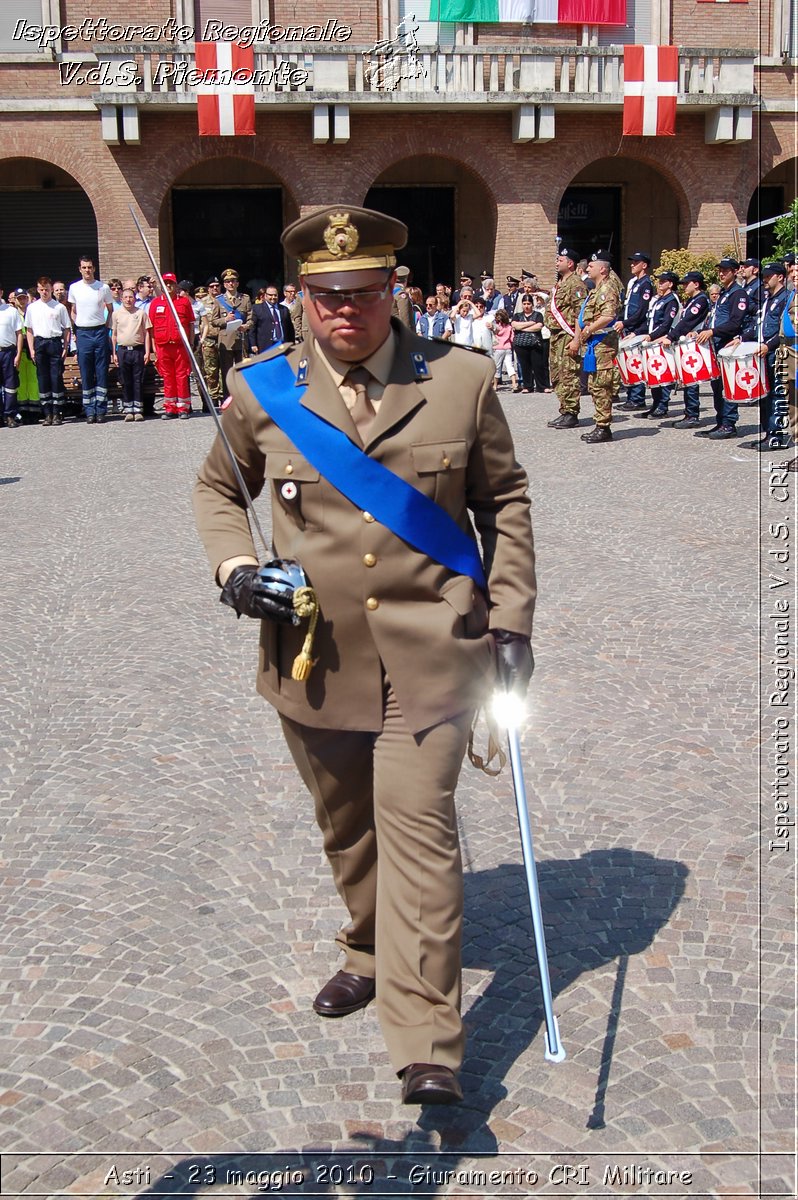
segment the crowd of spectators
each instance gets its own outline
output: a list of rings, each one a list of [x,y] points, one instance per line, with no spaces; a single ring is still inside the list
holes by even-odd
[[[35,424],[60,426],[68,416],[83,416],[88,424],[103,424],[112,413],[133,424],[151,416],[184,419],[191,415],[190,364],[169,306],[154,275],[146,273],[137,278],[98,280],[90,254],[80,258],[80,277],[70,284],[42,275],[33,287],[12,289],[6,301],[0,287],[0,381],[3,391],[2,423],[9,428]],[[407,270],[395,290],[395,313],[422,337],[437,337],[482,351],[494,357],[497,386],[517,392],[549,391],[547,335],[542,314],[547,294],[538,289],[536,277],[524,271],[521,280],[508,276],[504,295],[486,272],[478,283],[463,271],[456,289],[442,282],[426,300],[421,290],[410,285]],[[253,299],[239,288],[239,273],[229,268],[200,285],[165,272],[163,278],[197,358],[212,401],[218,406],[224,401],[224,380],[231,365],[280,343],[301,341],[304,335],[302,298],[295,285],[259,287]],[[155,396],[163,389],[163,403],[156,407]]]

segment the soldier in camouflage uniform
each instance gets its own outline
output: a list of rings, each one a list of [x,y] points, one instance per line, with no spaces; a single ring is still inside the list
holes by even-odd
[[[587,295],[587,287],[575,270],[579,255],[566,248],[560,248],[557,258],[558,279],[545,313],[545,323],[551,334],[549,345],[549,363],[550,379],[559,399],[560,415],[547,424],[551,428],[566,429],[577,427],[580,408],[580,377],[581,363],[578,354],[570,348],[576,333],[576,324],[580,309]]]
[[[614,380],[614,360],[618,344],[618,334],[613,328],[620,302],[617,286],[610,278],[611,269],[609,259],[604,252],[600,251],[593,255],[588,265],[588,273],[594,285],[578,319],[579,331],[569,345],[570,352],[575,353],[581,348],[585,349],[584,368],[590,375],[590,392],[595,408],[595,428],[582,436],[582,440],[590,444],[612,441],[612,433],[610,428]],[[590,360],[595,356],[595,364]]]
[[[218,330],[211,325],[210,318],[214,308],[214,303],[221,291],[221,281],[215,276],[208,280],[208,294],[202,298],[204,312],[200,320],[200,346],[202,371],[210,396],[217,407],[223,402],[224,396],[222,385],[218,351]]]

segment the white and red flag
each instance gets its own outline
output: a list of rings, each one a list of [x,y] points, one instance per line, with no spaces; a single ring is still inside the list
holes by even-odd
[[[195,42],[195,62],[197,71],[202,74],[202,81],[197,85],[199,136],[255,136],[254,52],[252,47],[244,47],[232,41]]]
[[[624,89],[623,134],[631,136],[674,136],[678,85],[678,50],[675,46],[627,45],[624,49]]]

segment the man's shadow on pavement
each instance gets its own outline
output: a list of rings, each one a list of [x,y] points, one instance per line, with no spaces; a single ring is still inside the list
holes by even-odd
[[[463,1071],[464,1090],[471,1099],[473,1132],[477,1135],[493,1108],[506,1094],[501,1080],[532,1041],[538,1038],[543,1058],[545,1027],[525,871],[521,864],[505,864],[466,876],[463,967],[494,971],[492,980],[467,1013],[468,1042]],[[624,848],[591,851],[578,858],[545,860],[537,865],[553,997],[565,992],[582,974],[618,959],[621,982],[628,957],[646,950],[673,913],[683,895],[688,869],[683,863]],[[602,1126],[604,1098],[623,990],[616,987],[609,1012],[594,1112],[586,1124]],[[562,1031],[564,1044],[569,1050],[567,1031]]]
[[[467,1155],[497,1153],[497,1141],[487,1122],[494,1107],[506,1094],[503,1077],[536,1038],[543,1056],[544,1021],[525,872],[521,864],[505,864],[466,875],[463,967],[493,971],[492,981],[467,1012],[468,1044],[462,1075],[466,1098],[463,1106],[407,1109],[408,1117],[418,1116],[418,1126],[399,1140],[354,1134],[362,1149],[325,1153],[307,1149],[298,1161],[281,1152],[259,1155],[213,1155],[183,1160],[142,1195],[187,1196],[220,1188],[229,1170],[278,1171],[293,1162],[306,1173],[305,1185],[282,1184],[282,1194],[301,1195],[313,1180],[315,1195],[339,1194],[326,1171],[332,1163],[380,1164],[375,1182],[346,1178],[347,1194],[372,1196],[407,1194],[407,1157],[453,1170]],[[537,866],[554,1000],[582,975],[618,958],[619,966],[607,1024],[593,1113],[585,1115],[588,1128],[604,1126],[604,1100],[622,1001],[622,986],[628,957],[646,950],[674,912],[684,892],[688,869],[683,863],[624,848],[590,851],[580,858],[543,861]],[[424,1180],[425,1195],[436,1195],[429,1182]],[[397,1171],[395,1182],[385,1177],[390,1169]],[[569,1050],[567,1030],[560,1030]]]

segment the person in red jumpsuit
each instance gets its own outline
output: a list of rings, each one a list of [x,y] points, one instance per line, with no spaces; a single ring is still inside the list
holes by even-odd
[[[148,312],[148,326],[151,330],[156,349],[158,369],[164,380],[164,409],[161,420],[177,418],[186,419],[191,415],[190,384],[190,362],[188,354],[182,341],[166,297],[158,296],[150,302]],[[184,295],[178,295],[176,275],[166,272],[162,277],[187,336],[190,345],[193,339],[194,313],[190,300]]]

